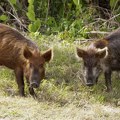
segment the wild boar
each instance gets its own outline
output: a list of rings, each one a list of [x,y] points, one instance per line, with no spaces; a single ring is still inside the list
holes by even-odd
[[[35,93],[33,88],[38,88],[42,79],[44,78],[45,74],[45,70],[44,66],[45,62],[49,62],[51,60],[52,56],[52,49],[50,49],[46,51],[42,54],[36,44],[30,40],[26,38],[16,30],[6,25],[2,24],[0,24],[0,65],[2,65],[14,70],[15,75],[16,77],[16,81],[18,85],[19,93],[21,96],[25,96],[24,89],[24,75],[26,79],[29,86],[29,91],[32,96],[35,96]]]
[[[112,90],[111,81],[111,77],[112,71],[119,71],[120,69],[120,29],[117,29],[117,30],[113,32],[107,36],[102,39],[96,41],[91,43],[90,46],[87,47],[87,50],[84,50],[77,47],[77,55],[83,59],[84,76],[84,80],[87,86],[92,86],[97,83],[99,75],[100,75],[101,71],[103,71],[105,78],[105,83],[107,87],[107,90],[108,92]]]

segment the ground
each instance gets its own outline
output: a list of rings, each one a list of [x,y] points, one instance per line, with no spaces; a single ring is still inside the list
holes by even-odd
[[[0,109],[1,107],[0,114],[0,120],[97,120],[119,120],[120,118],[120,108],[118,107],[114,107],[109,105],[105,105],[98,103],[92,104],[88,103],[84,103],[84,105],[78,106],[76,106],[73,104],[66,105],[62,107],[60,107],[55,104],[54,105],[47,102],[39,102],[33,99],[34,98],[29,98],[11,97],[5,97],[1,96],[0,99]]]

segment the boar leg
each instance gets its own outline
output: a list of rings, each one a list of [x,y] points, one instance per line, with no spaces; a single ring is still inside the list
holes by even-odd
[[[109,69],[107,72],[106,70],[104,74],[105,76],[105,83],[107,88],[107,92],[110,92],[112,90],[111,81],[111,75],[112,73]]]
[[[33,98],[37,98],[37,97],[36,93],[35,93],[33,88],[31,87],[29,87],[29,92],[31,96],[32,94]]]
[[[97,77],[96,80],[96,85],[98,82],[98,78],[100,77]]]
[[[19,68],[18,68],[16,69],[15,70],[16,82],[17,82],[20,96],[25,96],[24,91],[24,83],[23,74],[23,70]]]
[[[32,95],[35,99],[37,96],[35,93],[33,88],[29,86],[31,85],[30,84],[29,81],[28,76],[24,76],[26,77],[27,84],[29,88],[29,92],[31,96]]]

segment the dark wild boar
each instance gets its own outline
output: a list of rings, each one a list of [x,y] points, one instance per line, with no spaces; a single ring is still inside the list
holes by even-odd
[[[45,62],[49,62],[51,60],[52,54],[52,50],[50,49],[45,52],[42,54],[39,50],[36,44],[31,41],[20,34],[17,30],[13,29],[8,26],[1,24],[0,25],[0,65],[2,65],[14,70],[15,75],[18,86],[19,92],[21,96],[24,96],[24,75],[26,79],[29,86],[29,91],[32,96],[35,96],[35,93],[33,88],[38,88],[41,81],[44,78],[45,74],[45,70],[44,66]]]
[[[105,82],[107,89],[108,92],[112,90],[111,83],[111,77],[112,71],[119,71],[120,69],[120,28],[109,35],[100,40],[96,40],[98,41],[92,43],[87,49],[88,50],[82,50],[84,49],[77,48],[77,55],[83,59],[84,65],[83,63],[84,73],[84,81],[87,86],[92,86],[97,83],[100,72],[103,71],[105,78]]]

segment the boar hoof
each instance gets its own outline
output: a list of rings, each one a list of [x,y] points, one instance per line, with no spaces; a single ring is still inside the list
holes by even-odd
[[[21,98],[22,97],[27,97],[25,96],[27,95],[23,94],[20,93]]]

